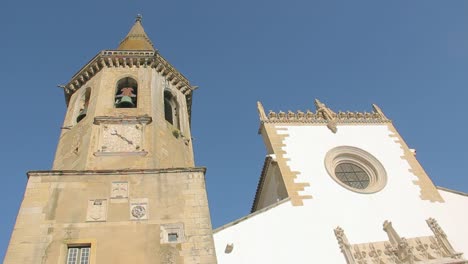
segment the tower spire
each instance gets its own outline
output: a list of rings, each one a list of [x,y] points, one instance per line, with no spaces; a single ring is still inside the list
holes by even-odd
[[[136,17],[135,22],[127,35],[120,43],[117,49],[120,50],[150,50],[154,51],[155,49],[151,41],[145,32],[141,22],[142,21],[142,17],[139,13]]]

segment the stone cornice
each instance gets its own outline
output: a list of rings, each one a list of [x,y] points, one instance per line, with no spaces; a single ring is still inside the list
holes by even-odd
[[[189,114],[191,113],[191,108],[192,92],[194,89],[190,84],[187,78],[179,72],[165,59],[156,51],[110,50],[104,50],[99,53],[83,67],[71,78],[70,82],[63,86],[66,99],[66,104],[68,105],[70,98],[74,92],[84,85],[95,75],[104,68],[121,67],[125,68],[140,67],[149,67],[153,68],[167,78],[175,88],[182,92],[186,97]]]
[[[373,112],[355,112],[345,111],[347,112],[340,111],[336,113],[332,111],[323,104],[318,106],[315,112],[308,110],[306,112],[300,111],[295,112],[289,111],[285,112],[281,111],[277,112],[270,111],[267,115],[265,112],[261,103],[258,101],[258,108],[261,124],[267,123],[304,124],[320,124],[329,125],[330,123],[335,124],[372,124],[391,123],[391,120],[388,119],[377,105],[373,104]],[[319,103],[321,101],[315,100]]]
[[[109,123],[120,123],[124,122],[131,123],[138,123],[147,124],[151,123],[152,119],[150,116],[145,115],[143,116],[98,116],[94,118],[94,124]]]
[[[98,175],[123,175],[146,174],[156,174],[167,173],[190,172],[199,172],[206,173],[206,167],[185,167],[183,168],[173,168],[151,169],[134,169],[112,170],[55,170],[35,171],[31,171],[27,172],[27,177],[42,176],[67,176]]]

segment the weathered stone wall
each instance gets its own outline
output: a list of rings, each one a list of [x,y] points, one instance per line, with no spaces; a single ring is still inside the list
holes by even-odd
[[[164,90],[166,86],[164,82],[165,78],[153,68],[121,67],[105,68],[84,84],[71,98],[65,119],[54,162],[53,169],[58,170],[70,169],[77,170],[151,168],[194,167],[194,162],[188,112],[185,97],[181,92],[167,84],[173,94],[177,99],[178,107],[179,129],[166,121],[164,117]],[[149,153],[143,156],[131,157],[127,155],[120,155],[101,157],[95,153],[99,151],[101,138],[99,125],[95,124],[95,117],[103,117],[101,116],[116,117],[131,116],[129,117],[148,116],[152,121],[145,128],[143,137],[145,142],[142,148]],[[137,108],[114,108],[114,102],[117,82],[124,77],[130,77],[138,81],[138,99]],[[78,101],[81,94],[86,88],[91,88],[90,100],[86,117],[78,123],[76,123]]]
[[[68,244],[91,245],[91,263],[142,263],[216,263],[211,224],[204,180],[204,168],[186,168],[184,169],[69,172],[55,171],[31,172],[24,197],[4,263],[10,264],[23,263],[65,263]],[[178,243],[167,242],[167,230],[174,227],[178,234]],[[134,211],[135,206],[139,206],[144,209]]]

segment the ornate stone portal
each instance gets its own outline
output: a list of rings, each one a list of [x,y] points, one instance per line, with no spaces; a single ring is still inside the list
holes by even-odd
[[[446,235],[435,219],[429,217],[426,221],[435,236],[429,236],[409,238],[400,237],[392,226],[391,222],[387,221],[383,222],[383,229],[389,237],[389,241],[385,241],[356,244],[350,244],[342,228],[337,227],[334,232],[341,250],[345,257],[348,264],[365,264],[370,263],[387,264],[397,264],[430,263],[437,264],[462,263],[466,264],[468,261],[463,259],[462,254],[455,251],[448,240]]]

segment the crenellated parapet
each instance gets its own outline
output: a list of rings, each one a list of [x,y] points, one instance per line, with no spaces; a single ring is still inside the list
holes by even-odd
[[[373,104],[373,111],[369,112],[358,112],[342,111],[334,112],[323,103],[316,99],[315,104],[316,109],[314,112],[310,110],[303,111],[299,110],[295,112],[288,110],[287,112],[281,111],[275,112],[271,110],[267,113],[265,112],[263,106],[259,101],[257,104],[261,123],[310,123],[325,124],[335,133],[337,124],[369,123],[387,123],[392,122],[383,113],[381,109],[377,105]]]

